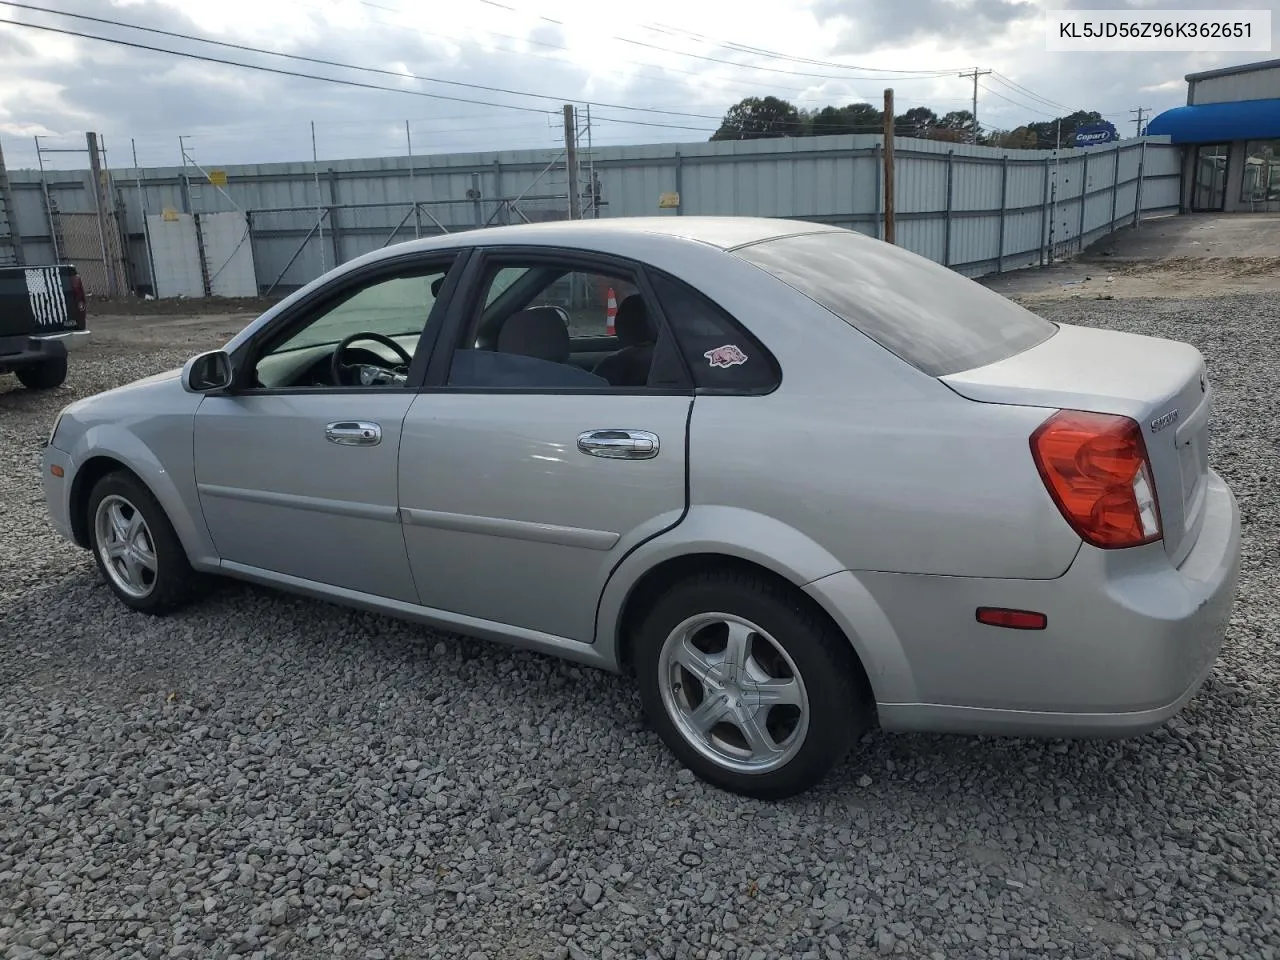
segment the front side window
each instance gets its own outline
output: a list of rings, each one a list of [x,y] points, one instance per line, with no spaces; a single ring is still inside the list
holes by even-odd
[[[398,385],[402,384],[448,269],[446,264],[371,281],[347,293],[337,302],[320,308],[268,346],[255,365],[256,387],[271,388]]]
[[[1280,139],[1249,141],[1246,144],[1240,200],[1246,203],[1268,202],[1280,200]]]
[[[1048,339],[1058,330],[1052,323],[954,271],[916,255],[847,230],[834,230],[769,240],[736,249],[734,253],[809,297],[885,348],[930,376],[939,377],[992,363],[1024,351]]]

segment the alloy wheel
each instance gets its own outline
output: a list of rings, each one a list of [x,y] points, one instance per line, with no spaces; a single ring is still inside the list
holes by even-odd
[[[689,618],[673,629],[661,647],[658,666],[658,682],[663,705],[686,741],[702,755],[723,768],[742,773],[761,774],[783,767],[803,745],[811,718],[806,686],[794,661],[778,641],[759,626],[739,616],[723,613],[706,613]]]
[[[141,511],[128,500],[117,494],[110,494],[101,500],[94,514],[95,543],[104,569],[115,587],[127,596],[139,599],[149,596],[155,587],[158,568],[154,541]]]

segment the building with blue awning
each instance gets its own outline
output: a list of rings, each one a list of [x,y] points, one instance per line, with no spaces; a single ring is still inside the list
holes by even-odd
[[[1188,90],[1187,105],[1170,109],[1154,117],[1146,127],[1147,135],[1168,135],[1173,143],[1183,145],[1183,208],[1190,211],[1253,212],[1280,212],[1280,60],[1271,60],[1186,75]]]

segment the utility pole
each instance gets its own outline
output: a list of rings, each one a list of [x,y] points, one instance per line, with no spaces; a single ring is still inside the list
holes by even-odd
[[[103,267],[109,295],[114,297],[117,293],[116,277],[107,241],[108,223],[107,197],[104,184],[99,150],[98,135],[91,131],[86,133],[86,139],[97,219]]]
[[[977,117],[978,93],[978,81],[980,77],[992,73],[992,69],[982,70],[976,68],[967,72],[963,72],[958,75],[962,78],[972,78],[973,82],[972,107],[973,126],[971,142],[977,144],[979,128]]]
[[[313,150],[313,174],[316,197],[317,227],[319,242],[319,249],[322,274],[327,273],[327,263],[325,251],[323,222],[325,215],[320,187],[318,168],[318,155],[315,128],[315,121],[310,121],[311,138]]]
[[[883,177],[884,199],[884,241],[892,245],[895,241],[894,135],[895,131],[894,112],[894,92],[892,88],[885,88],[884,93],[883,120],[883,157],[884,173]]]
[[[1136,136],[1143,136],[1143,124],[1144,114],[1152,109],[1150,107],[1140,107],[1128,111],[1136,116],[1134,121],[1136,129]]]
[[[565,104],[563,107],[569,217],[573,221],[581,218],[580,195],[578,187],[577,141],[576,111],[572,104]]]

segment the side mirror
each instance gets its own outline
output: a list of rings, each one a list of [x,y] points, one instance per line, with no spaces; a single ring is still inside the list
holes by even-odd
[[[185,363],[182,375],[183,389],[193,393],[213,393],[228,388],[233,380],[233,369],[230,356],[224,351],[216,350],[197,355]]]

